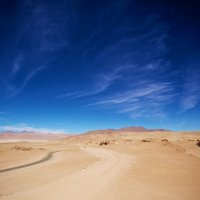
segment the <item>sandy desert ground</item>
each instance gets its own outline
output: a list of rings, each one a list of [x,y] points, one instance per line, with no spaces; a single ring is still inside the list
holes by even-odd
[[[150,199],[161,200],[200,200],[200,194],[199,190],[200,182],[200,148],[196,145],[200,137],[200,133],[183,133],[161,132],[128,132],[110,133],[109,131],[104,133],[94,132],[83,135],[73,136],[55,141],[48,141],[40,142],[36,141],[26,142],[9,142],[7,141],[0,143],[0,199],[13,200],[53,200],[57,199],[62,200],[125,200],[145,200]]]

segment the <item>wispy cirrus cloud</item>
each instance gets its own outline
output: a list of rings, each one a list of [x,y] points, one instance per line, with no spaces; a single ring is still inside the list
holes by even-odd
[[[200,71],[198,65],[200,65],[200,62],[195,61],[193,61],[188,64],[191,65],[187,68],[185,77],[181,99],[181,107],[182,111],[185,111],[193,108],[199,103],[200,99]]]
[[[127,82],[130,81],[131,76],[140,77],[142,73],[149,73],[153,70],[156,75],[164,71],[167,65],[163,60],[163,56],[167,49],[165,44],[165,40],[167,36],[167,26],[162,23],[156,22],[153,19],[149,20],[149,18],[142,21],[144,22],[139,24],[137,22],[135,26],[126,26],[126,22],[118,25],[110,31],[103,37],[98,38],[101,31],[95,32],[87,42],[82,44],[83,53],[84,57],[90,57],[90,65],[96,66],[102,69],[102,73],[101,71],[94,75],[94,80],[96,81],[91,80],[92,84],[85,90],[80,91],[68,92],[62,94],[57,97],[60,98],[65,98],[70,97],[77,98],[99,94],[103,92],[109,88],[114,82],[127,77]],[[129,74],[123,74],[126,70]]]
[[[99,94],[103,92],[108,89],[111,85],[115,83],[115,81],[119,80],[124,77],[122,75],[122,74],[127,71],[134,68],[135,66],[130,65],[126,65],[124,66],[120,66],[115,68],[113,71],[99,74],[96,77],[95,75],[95,80],[92,87],[86,90],[73,92],[68,92],[60,95],[56,98],[61,99],[70,97],[73,98],[78,98],[95,95]]]
[[[90,89],[65,93],[58,96],[58,98],[77,98],[93,96],[96,97],[97,101],[89,103],[88,106],[100,106],[108,109],[111,108],[120,113],[125,113],[132,117],[148,117],[152,116],[160,118],[166,117],[165,110],[164,112],[165,107],[175,95],[173,82],[169,80],[167,71],[170,64],[166,61],[165,56],[167,49],[166,40],[168,36],[168,26],[162,22],[160,22],[158,18],[147,17],[142,23],[135,22],[135,26],[124,26],[124,23],[120,24],[101,38],[97,40],[98,34],[92,35],[92,44],[90,45],[90,40],[88,40],[84,50],[84,56],[93,56],[91,62],[94,66],[101,62],[102,71],[107,71],[93,75],[94,79],[88,87]],[[116,88],[113,91],[112,88]]]
[[[24,59],[22,54],[19,54],[19,56],[18,54],[13,62],[13,65],[12,70],[10,76],[12,77],[16,75],[17,73],[18,72],[19,72],[23,65],[22,64],[23,59]]]
[[[103,105],[108,107],[109,108],[111,106],[116,109],[118,113],[125,113],[129,114],[129,116],[133,118],[142,117],[148,117],[146,118],[152,117],[156,117],[163,118],[166,116],[164,111],[165,107],[165,105],[169,104],[172,99],[175,95],[173,91],[173,86],[169,83],[145,83],[136,88],[113,96],[98,102],[94,103],[93,106],[96,105]]]
[[[26,86],[29,81],[40,71],[46,68],[44,67],[39,67],[37,68],[36,68],[28,73],[24,79],[21,85],[19,86],[18,87],[13,84],[9,81],[6,81],[5,79],[7,89],[8,97],[12,98],[13,97],[15,96],[23,90]]]
[[[46,68],[56,57],[56,53],[62,50],[68,46],[67,32],[68,32],[67,20],[68,14],[63,12],[57,13],[58,8],[63,6],[61,2],[57,4],[57,9],[54,10],[52,10],[52,5],[42,1],[38,2],[30,1],[21,1],[21,6],[18,7],[16,14],[16,18],[22,20],[18,20],[18,24],[16,26],[15,40],[11,43],[13,51],[8,54],[13,55],[9,59],[10,61],[9,66],[10,70],[7,75],[3,77],[7,92],[7,96],[10,98],[14,97],[20,93],[26,86],[35,76],[37,74]],[[25,19],[23,14],[25,10],[27,11]]]
[[[169,83],[164,83],[158,84],[152,83],[150,84],[146,84],[141,87],[141,86],[135,89],[129,91],[123,92],[119,95],[117,95],[109,99],[109,98],[106,100],[98,102],[98,104],[107,104],[112,103],[119,104],[129,102],[133,102],[138,101],[138,98],[145,97],[153,98],[152,97],[151,95],[154,95],[154,98],[156,98],[155,94],[161,94],[166,92],[170,90]]]

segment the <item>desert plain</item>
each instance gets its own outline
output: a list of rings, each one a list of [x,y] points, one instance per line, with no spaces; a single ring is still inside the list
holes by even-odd
[[[191,200],[200,200],[200,147],[197,145],[200,140],[200,132],[176,132],[161,130],[146,131],[142,129],[130,128],[129,129],[92,131],[85,134],[73,135],[50,139],[47,137],[37,140],[27,138],[11,140],[10,137],[6,140],[5,134],[1,136],[0,151],[0,199],[13,200],[121,200]]]

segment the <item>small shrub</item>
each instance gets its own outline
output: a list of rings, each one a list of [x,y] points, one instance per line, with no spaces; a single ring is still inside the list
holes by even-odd
[[[17,150],[28,151],[32,150],[32,147],[27,147],[15,145],[12,149]]]
[[[109,143],[109,141],[103,141],[99,143],[100,146],[104,145],[108,145]]]
[[[151,140],[146,139],[142,139],[141,142],[151,142]]]
[[[198,141],[196,145],[199,147],[200,147],[200,141]]]
[[[168,142],[168,139],[163,139],[160,141],[164,142]]]

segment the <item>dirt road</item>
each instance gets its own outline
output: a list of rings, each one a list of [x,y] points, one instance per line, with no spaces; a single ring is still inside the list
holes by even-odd
[[[61,151],[55,151],[53,152],[49,152],[45,157],[40,160],[30,163],[14,167],[4,169],[0,170],[0,173],[8,172],[24,168],[39,164],[40,164],[47,161],[52,159],[53,158],[53,154],[60,152]]]
[[[113,199],[113,197],[109,196],[109,188],[113,186],[121,175],[128,169],[130,165],[133,160],[133,158],[127,155],[118,153],[104,149],[87,147],[89,148],[83,148],[82,150],[88,152],[101,159],[94,164],[84,169],[78,171],[68,176],[60,178],[62,179],[55,180],[45,185],[35,189],[21,192],[10,195],[6,197],[6,199],[19,200],[33,200],[37,199],[46,200],[53,200],[57,199],[62,200],[66,199],[73,200],[79,200],[108,199]]]

